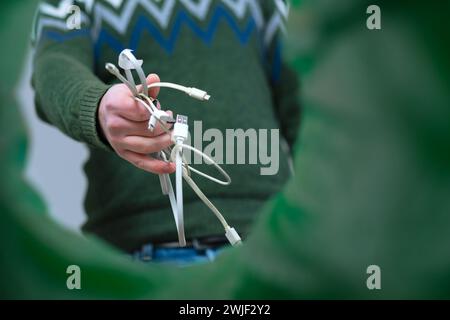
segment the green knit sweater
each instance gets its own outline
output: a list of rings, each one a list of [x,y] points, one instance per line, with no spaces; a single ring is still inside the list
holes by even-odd
[[[42,119],[57,127],[64,133],[88,146],[91,155],[84,167],[88,182],[85,207],[88,218],[82,230],[96,235],[125,250],[132,250],[149,241],[177,241],[176,230],[168,199],[161,191],[158,176],[138,169],[116,155],[102,137],[97,119],[97,107],[103,95],[116,80],[103,69],[106,62],[117,63],[118,54],[125,48],[134,49],[137,57],[144,60],[144,71],[158,73],[162,80],[193,86],[207,90],[213,98],[207,103],[200,103],[181,94],[161,90],[159,98],[164,109],[189,116],[190,132],[195,136],[193,120],[201,120],[203,129],[217,128],[226,136],[226,129],[280,129],[282,140],[292,146],[298,125],[297,84],[295,78],[280,60],[280,30],[284,15],[273,1],[248,1],[242,8],[238,2],[222,1],[173,1],[127,0],[121,1],[99,1],[86,5],[76,2],[81,10],[78,17],[76,9],[67,15],[66,1],[49,1],[40,7],[35,24],[35,49],[33,83],[36,93],[37,112]],[[282,187],[289,175],[287,150],[280,147],[278,172],[273,175],[260,175],[261,164],[223,164],[232,179],[232,185],[223,187],[196,176],[199,187],[223,213],[231,225],[246,236],[260,206]],[[220,224],[209,210],[190,189],[184,188],[186,234],[188,238],[224,234]],[[67,28],[67,20],[76,21],[80,16],[81,28],[71,30]],[[198,169],[212,172],[206,165],[197,165]],[[230,147],[225,140],[223,153],[230,152]],[[268,139],[269,155],[274,152]]]

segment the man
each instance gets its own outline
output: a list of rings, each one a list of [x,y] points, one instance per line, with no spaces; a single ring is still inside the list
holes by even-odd
[[[16,50],[6,50],[1,70],[12,70],[13,79],[2,71],[0,122],[4,131],[0,140],[1,159],[0,218],[0,298],[81,298],[200,299],[362,298],[367,299],[448,298],[450,294],[448,282],[450,233],[449,196],[448,146],[450,142],[450,116],[448,87],[450,82],[450,69],[446,59],[450,54],[450,46],[428,45],[449,35],[445,18],[450,5],[425,4],[421,1],[379,2],[384,14],[383,27],[390,26],[385,32],[373,33],[360,24],[362,14],[372,1],[349,0],[345,10],[338,11],[342,4],[336,2],[327,6],[318,1],[303,2],[292,10],[297,18],[289,30],[303,29],[302,36],[317,37],[295,55],[296,68],[311,79],[304,91],[309,97],[300,147],[295,161],[296,175],[284,190],[267,205],[251,237],[244,246],[226,254],[212,266],[200,266],[184,269],[134,264],[104,244],[64,230],[48,217],[41,201],[23,180],[24,161],[27,137],[11,93],[24,48],[17,45],[17,39],[23,39],[26,29],[23,20],[34,3],[28,2],[22,7],[15,1],[0,3],[0,17],[8,17],[5,31],[15,30],[14,38],[1,37],[3,43]],[[82,268],[81,290],[68,290],[66,269],[74,263]],[[381,290],[369,289],[366,281],[373,275],[365,273],[369,264],[377,264],[381,269]],[[411,79],[406,71],[393,76],[390,63],[396,62],[405,61],[406,70],[420,70],[418,78]],[[382,48],[398,45],[408,59],[396,52],[381,52],[376,50],[380,43]],[[342,68],[337,91],[328,90],[338,68]],[[411,80],[419,81],[421,90],[411,90]],[[367,103],[367,92],[374,93],[374,99]],[[357,85],[361,96],[354,99]],[[348,121],[350,116],[357,116],[357,122]],[[326,26],[339,20],[332,30]],[[348,63],[353,63],[354,70],[347,69]],[[405,30],[412,36],[403,39]],[[400,90],[393,93],[393,86]],[[417,99],[423,95],[428,99]]]
[[[35,26],[36,36],[33,82],[36,93],[37,112],[42,119],[54,125],[67,135],[86,144],[91,154],[84,168],[89,182],[85,203],[88,219],[82,230],[96,235],[127,252],[137,252],[143,245],[166,246],[178,240],[167,197],[161,193],[157,174],[174,172],[174,165],[147,156],[171,144],[170,135],[157,128],[154,133],[147,130],[148,111],[132,99],[131,92],[122,84],[114,84],[115,79],[103,68],[106,62],[116,62],[119,54],[125,48],[133,49],[136,56],[144,61],[144,69],[154,72],[147,77],[148,84],[159,81],[159,76],[165,80],[206,89],[212,96],[212,100],[205,106],[178,94],[162,90],[158,99],[177,113],[187,114],[190,120],[201,120],[203,128],[216,128],[225,133],[226,128],[259,129],[281,128],[282,137],[291,147],[294,143],[299,121],[296,79],[280,60],[281,45],[278,34],[287,11],[284,1],[172,1],[131,0],[127,1],[98,1],[94,2],[46,1],[41,3]],[[279,170],[273,175],[261,175],[259,165],[224,165],[234,182],[228,187],[216,187],[207,181],[198,179],[199,186],[245,238],[255,218],[255,214],[264,202],[282,187],[289,175],[288,161],[289,155],[285,150],[280,150]],[[191,190],[186,190],[184,198],[186,236],[192,241],[199,242],[204,247],[224,245],[223,231],[215,218]],[[156,98],[158,91],[152,90],[149,94]]]

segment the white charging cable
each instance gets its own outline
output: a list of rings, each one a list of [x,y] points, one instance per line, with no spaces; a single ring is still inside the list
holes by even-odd
[[[241,243],[241,238],[234,228],[230,227],[221,213],[204,194],[190,176],[186,169],[181,172],[181,160],[180,155],[184,149],[188,149],[201,156],[207,164],[211,164],[215,166],[221,174],[225,177],[226,181],[219,180],[203,173],[195,169],[191,168],[191,171],[195,172],[219,184],[227,185],[231,183],[231,179],[229,176],[215,161],[205,154],[192,146],[184,144],[184,142],[187,138],[188,128],[187,121],[187,117],[185,116],[178,115],[174,128],[172,136],[173,141],[176,142],[171,154],[171,160],[176,163],[177,201],[179,201],[181,195],[178,194],[178,189],[182,190],[181,174],[186,181],[203,202],[207,205],[216,216],[223,226],[225,230],[225,235],[229,241],[234,246]],[[178,208],[180,215],[180,204]],[[181,211],[182,209],[182,203],[181,205]]]
[[[134,79],[132,75],[131,70],[135,70],[137,73],[142,86],[142,91],[145,96],[149,95],[148,94],[148,90],[145,73],[144,73],[142,68],[143,60],[137,60],[130,49],[125,49],[120,53],[118,61],[121,68],[125,70],[126,75],[129,82],[134,85]]]
[[[206,163],[214,165],[225,178],[227,181],[222,181],[205,174],[195,169],[195,171],[205,177],[217,183],[226,185],[231,183],[231,179],[227,173],[212,159],[204,153],[193,147],[184,143],[188,136],[188,120],[187,116],[177,115],[177,117],[172,134],[172,140],[176,143],[171,153],[171,160],[176,163],[176,182],[178,218],[178,221],[182,221],[183,213],[182,182],[183,177],[199,197],[211,210],[216,216],[222,224],[225,230],[225,234],[227,238],[232,245],[237,245],[241,243],[241,239],[235,229],[229,226],[222,214],[220,212],[204,194],[189,175],[187,170],[183,170],[181,156],[184,148],[192,151],[204,158]]]
[[[118,61],[120,67],[125,70],[126,76],[126,80],[114,64],[107,63],[105,67],[109,72],[117,77],[121,81],[125,83],[135,97],[135,98],[140,97],[145,98],[149,103],[144,105],[151,115],[148,124],[148,130],[153,131],[158,120],[163,125],[173,119],[165,112],[157,108],[148,97],[148,89],[145,74],[142,69],[143,60],[137,60],[130,49],[125,49],[120,53]],[[175,197],[170,194],[170,189],[169,187],[170,179],[168,174],[158,174],[163,195],[169,195],[169,199]],[[142,85],[143,91],[141,94],[138,93],[131,70],[136,70]],[[164,154],[159,152],[154,155],[159,158],[163,158]]]
[[[188,137],[188,117],[181,115],[177,115],[177,117],[172,134],[172,139],[176,145],[172,149],[170,156],[171,161],[176,164],[176,206],[174,203],[173,192],[169,193],[169,197],[177,228],[180,246],[185,246],[184,220],[183,197],[183,191],[182,178],[184,178],[201,200],[207,205],[220,221],[225,230],[225,235],[229,241],[234,246],[241,243],[241,238],[234,228],[230,227],[221,213],[204,194],[191,178],[188,170],[196,173],[218,184],[227,185],[231,184],[231,178],[215,161],[205,154],[192,146],[184,144]],[[182,161],[182,153],[183,149],[187,149],[197,154],[203,158],[207,164],[214,165],[217,169],[225,178],[225,180],[220,180],[204,173],[188,165]],[[145,105],[145,102],[138,100],[141,104]]]
[[[210,95],[208,95],[205,91],[192,87],[187,87],[177,84],[170,83],[166,82],[158,82],[148,85],[149,90],[151,88],[158,87],[162,87],[174,89],[185,93],[191,97],[201,101],[206,101],[210,99]]]
[[[126,78],[124,78],[120,72],[114,64],[110,63],[106,63],[105,67],[107,71],[114,75],[115,76],[122,82],[127,85],[127,86],[133,94],[133,95],[137,97],[139,95],[137,90],[136,86],[132,85]]]
[[[183,175],[182,149],[178,148],[179,149],[172,149],[171,158],[173,154],[175,159],[171,159],[176,165],[175,179],[176,183],[176,193],[177,209],[177,213],[179,224],[179,229],[181,229],[184,237],[184,222],[183,199],[183,187],[182,183]],[[177,146],[183,145],[188,136],[188,131],[187,116],[177,115],[176,121],[174,127],[172,134],[172,139]],[[174,155],[174,150],[176,151]],[[179,230],[179,234],[181,233]]]
[[[168,174],[159,175],[162,190],[163,194],[168,195],[174,218],[177,229],[180,246],[186,246],[184,227],[183,198],[183,190],[182,179],[184,178],[189,185],[199,197],[211,210],[219,220],[225,229],[225,235],[229,241],[233,246],[241,244],[241,238],[234,228],[230,227],[221,213],[211,202],[194,182],[190,176],[191,171],[219,184],[226,185],[231,184],[231,179],[227,173],[211,158],[199,150],[183,143],[188,138],[188,125],[186,116],[178,115],[176,121],[165,112],[157,108],[148,96],[148,89],[158,87],[164,87],[173,89],[184,92],[191,97],[203,101],[207,101],[211,97],[204,91],[199,89],[166,82],[160,82],[147,85],[146,81],[145,74],[142,68],[142,60],[137,60],[129,49],[125,49],[119,56],[119,66],[126,71],[127,80],[123,77],[117,67],[110,63],[106,64],[105,68],[122,82],[126,84],[135,97],[136,101],[142,104],[149,112],[150,116],[148,127],[152,132],[158,122],[166,133],[171,133],[167,126],[168,123],[175,123],[172,134],[172,138],[175,143],[174,148],[167,148],[157,154],[160,159],[164,161],[170,160],[176,164],[175,180],[176,182],[176,197]],[[183,155],[183,149],[187,149],[201,156],[207,164],[214,165],[217,169],[225,178],[225,180],[220,180],[204,173],[188,165]],[[131,71],[135,70],[139,76],[143,89],[143,93],[138,93]]]

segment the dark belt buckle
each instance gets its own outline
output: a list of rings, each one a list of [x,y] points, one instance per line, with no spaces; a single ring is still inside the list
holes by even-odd
[[[143,245],[141,251],[141,259],[144,261],[149,261],[153,259],[153,253],[154,249],[152,244],[145,244],[147,245]]]
[[[226,239],[219,237],[210,237],[206,238],[202,238],[198,239],[197,238],[192,240],[192,244],[193,248],[200,251],[204,251],[208,249],[214,249],[218,248],[227,244],[227,243]]]
[[[195,250],[200,251],[204,251],[209,248],[205,245],[198,240],[200,239],[193,239],[192,242],[192,246]]]

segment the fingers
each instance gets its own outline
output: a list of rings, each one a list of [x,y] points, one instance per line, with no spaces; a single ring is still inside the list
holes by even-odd
[[[157,136],[164,133],[167,133],[165,129],[171,130],[174,125],[171,123],[164,123],[165,128],[163,129],[161,124],[158,120],[155,127],[152,132],[148,128],[148,121],[136,122],[125,119],[126,123],[126,130],[122,131],[126,135],[134,135],[139,136],[150,137]],[[173,118],[173,113],[170,111],[166,111],[169,116]]]
[[[175,166],[169,163],[149,157],[147,154],[157,152],[173,144],[171,140],[171,134],[164,131],[158,122],[153,131],[148,130],[148,121],[150,117],[150,112],[142,105],[136,101],[127,87],[122,84],[118,84],[111,87],[102,98],[99,105],[98,114],[101,129],[109,143],[119,156],[128,161],[137,167],[149,172],[160,174],[174,172]],[[150,75],[148,78],[150,82],[160,81],[156,75]],[[152,90],[151,94],[156,96],[159,90]],[[166,128],[170,129],[171,125],[167,124]]]
[[[131,163],[138,168],[153,173],[157,174],[172,173],[175,171],[175,164],[158,160],[146,155],[133,152],[134,151],[126,150],[119,155],[123,158]]]
[[[120,84],[115,86],[115,92],[112,98],[106,99],[109,100],[105,102],[105,106],[108,112],[112,112],[125,118],[132,121],[144,121],[150,119],[150,114],[146,107],[142,104],[135,100],[132,94],[129,90],[124,84]],[[150,74],[147,78],[147,84],[155,83],[160,81],[159,76],[155,74]],[[155,99],[159,92],[159,87],[149,89],[149,95]],[[161,107],[160,103],[156,100],[155,105],[159,110]],[[141,86],[142,85],[138,86],[138,90],[140,90]]]
[[[146,79],[147,85],[149,85],[153,83],[160,82],[160,79],[158,75],[156,74],[149,74]],[[156,98],[159,93],[160,89],[159,87],[157,87],[149,89],[148,95],[153,98]],[[142,85],[138,85],[137,88],[139,92],[142,90]]]
[[[161,109],[161,105],[159,101],[160,100],[155,99],[153,102],[155,106],[157,109]]]
[[[147,84],[151,84],[153,83],[160,82],[160,79],[158,75],[156,74],[151,74],[147,76]],[[159,93],[160,89],[159,87],[155,87],[157,88],[153,88],[149,89],[149,96],[156,98]]]
[[[124,133],[127,136],[134,136],[151,137],[158,136],[162,134],[167,133],[162,127],[160,123],[158,122],[152,132],[148,128],[148,123],[149,122],[145,121],[143,122],[135,122],[130,124],[130,125]],[[167,130],[171,130],[171,129],[173,125],[171,124],[166,124],[165,126]]]
[[[132,121],[144,121],[150,119],[150,114],[148,110],[142,105],[135,100],[130,95],[130,99],[123,99],[120,104],[118,103],[116,104],[116,108],[115,112],[122,117]]]
[[[170,146],[173,144],[170,134],[163,134],[153,137],[131,136],[124,137],[120,143],[119,142],[119,147],[127,150],[142,154],[147,154],[157,152]]]
[[[137,121],[133,121],[120,117],[116,117],[108,120],[106,125],[111,136],[112,137],[137,136],[147,137],[151,137],[158,136],[166,132],[161,126],[159,122],[151,132],[148,128],[148,121],[143,121],[139,122]],[[166,127],[169,131],[172,127],[172,124],[166,124]]]

